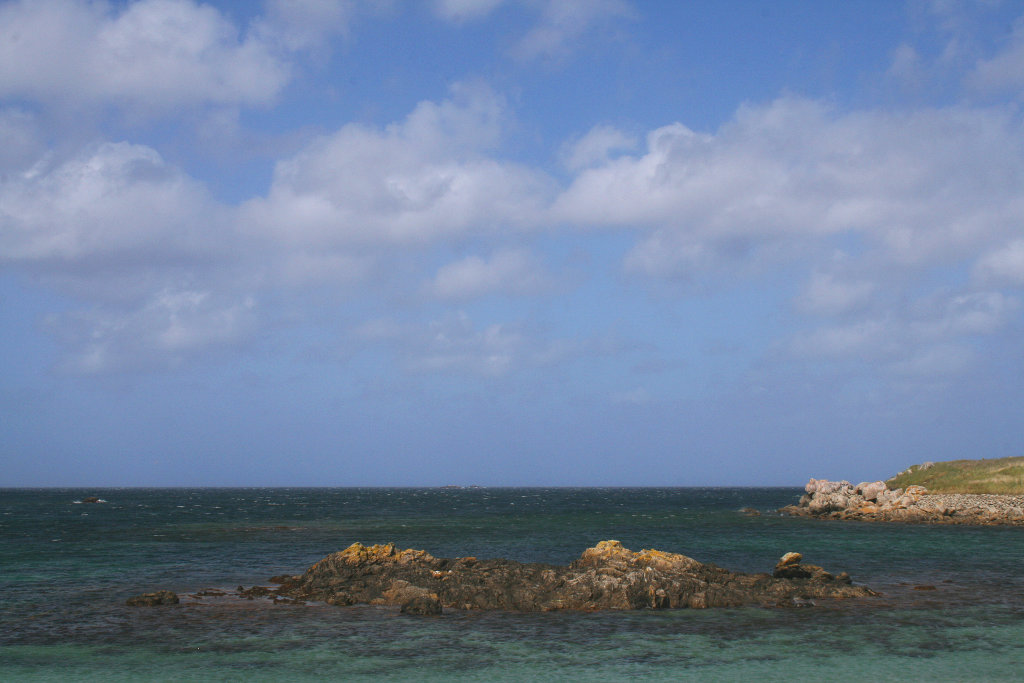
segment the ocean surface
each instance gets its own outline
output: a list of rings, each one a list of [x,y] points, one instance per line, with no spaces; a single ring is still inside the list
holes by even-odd
[[[236,489],[0,489],[0,681],[201,681],[402,680],[433,681],[808,680],[991,681],[1024,679],[1024,529],[833,522],[783,517],[771,512],[799,498],[800,489],[710,488]],[[401,616],[395,608],[274,605],[265,601],[207,599],[175,606],[130,609],[123,602],[132,595],[164,588],[182,593],[267,583],[269,576],[299,573],[317,560],[356,541],[425,549],[437,557],[498,557],[563,564],[604,539],[618,539],[631,549],[654,548],[680,553],[733,570],[768,571],[787,550],[884,593],[870,604],[825,604],[803,609],[758,608],[619,612],[518,614],[447,611],[437,618]],[[107,501],[97,504],[76,503],[91,494]],[[744,506],[764,511],[759,517],[739,513]]]

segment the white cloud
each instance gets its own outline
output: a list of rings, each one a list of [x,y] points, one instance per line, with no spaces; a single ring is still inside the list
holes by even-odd
[[[992,58],[978,61],[973,71],[968,76],[968,83],[982,92],[990,93],[1011,92],[1024,97],[1024,18],[1020,18],[1015,23],[1006,48]]]
[[[972,337],[996,335],[1004,330],[1020,309],[1020,301],[996,291],[975,291],[962,293],[946,292],[901,305],[898,297],[877,314],[867,315],[856,321],[835,325],[828,325],[796,334],[790,341],[790,351],[800,358],[875,363],[901,375],[952,375],[968,369],[976,355],[970,347]]]
[[[69,358],[65,366],[71,371],[89,374],[157,367],[173,367],[208,351],[237,344],[251,332],[255,324],[255,301],[249,297],[233,301],[211,292],[183,289],[158,291],[139,308],[127,310],[99,309],[53,316],[49,322],[69,348]]]
[[[798,356],[876,359],[894,355],[899,351],[899,344],[891,333],[887,322],[878,320],[870,320],[842,325],[816,329],[811,332],[797,335],[792,342],[792,349]]]
[[[1024,140],[1015,116],[1007,110],[955,108],[898,113],[864,111],[840,115],[816,102],[786,97],[764,107],[743,106],[732,121],[713,134],[697,133],[678,123],[650,132],[644,154],[622,156],[581,172],[554,205],[555,217],[579,225],[642,227],[650,231],[627,260],[633,268],[659,275],[674,275],[696,267],[713,268],[720,256],[754,254],[761,249],[799,254],[799,243],[820,244],[827,238],[855,234],[873,259],[903,266],[920,266],[960,260],[1017,232],[1024,212],[1024,199],[1015,180],[1024,174],[1024,160],[1018,152]],[[781,239],[788,248],[774,249]]]
[[[961,374],[972,367],[978,357],[972,350],[963,346],[952,344],[941,344],[933,346],[929,346],[908,357],[893,364],[892,369],[896,374],[926,379],[931,379],[952,376]]]
[[[622,0],[548,0],[540,3],[542,8],[539,21],[513,48],[513,55],[519,59],[530,60],[544,58],[557,58],[565,55],[582,36],[600,24],[613,20],[631,16],[632,11],[629,5]]]
[[[290,51],[297,51],[311,49],[322,49],[332,36],[346,34],[356,10],[356,0],[266,0],[266,15],[255,23],[255,34],[270,43],[280,43],[283,48]]]
[[[613,151],[626,151],[634,149],[637,145],[637,139],[611,126],[597,125],[580,138],[564,146],[562,152],[563,163],[570,171],[578,171],[591,166],[607,164]]]
[[[541,291],[549,282],[541,267],[529,252],[521,249],[502,249],[493,254],[489,261],[474,255],[446,265],[439,269],[428,289],[433,296],[444,299],[467,299],[492,293],[507,294],[530,294]]]
[[[352,244],[416,244],[509,226],[535,225],[551,191],[549,179],[530,168],[489,158],[483,154],[500,136],[505,103],[486,88],[457,86],[452,99],[441,103],[421,102],[405,120],[379,131],[350,123],[334,134],[318,140],[297,155],[277,164],[268,198],[251,201],[244,209],[244,223],[287,244],[328,247]]]
[[[48,103],[119,104],[145,111],[197,105],[266,104],[275,98],[289,78],[289,69],[260,39],[240,36],[236,27],[215,8],[188,0],[142,0],[122,6],[79,0],[18,0],[0,5],[0,96],[24,97]]]
[[[942,302],[939,316],[929,316],[931,319],[917,325],[921,332],[932,338],[941,338],[947,335],[991,335],[1001,330],[1019,309],[1019,301],[996,291],[981,291],[955,295]]]
[[[976,274],[983,280],[1014,286],[1024,286],[1024,239],[1014,240],[983,256],[979,261],[975,270]]]
[[[409,373],[452,373],[491,377],[501,377],[520,370],[545,366],[560,360],[570,351],[570,344],[564,341],[544,341],[531,336],[522,324],[496,323],[478,327],[464,311],[452,311],[440,318],[425,324],[403,323],[390,319],[376,319],[363,324],[353,331],[353,338],[378,350],[383,345],[389,346]]]
[[[457,22],[463,22],[481,18],[489,14],[502,4],[505,0],[434,0],[434,12],[446,20]]]
[[[841,280],[832,274],[819,272],[814,274],[804,293],[800,296],[797,302],[800,308],[810,313],[824,315],[842,315],[858,309],[866,305],[877,288],[876,284],[868,281],[855,281]]]
[[[907,44],[900,44],[893,52],[890,66],[886,73],[887,76],[911,85],[919,85],[923,77],[923,68],[921,57],[914,47]]]
[[[0,182],[4,182],[3,174],[22,171],[32,164],[43,152],[42,132],[31,114],[16,108],[0,108]]]
[[[25,172],[10,175],[0,183],[0,258],[5,261],[67,263],[99,258],[115,262],[149,257],[158,263],[185,255],[190,258],[202,257],[215,241],[209,237],[225,224],[222,210],[213,203],[201,185],[165,162],[158,153],[149,147],[124,143],[105,143],[59,164],[45,156]]]

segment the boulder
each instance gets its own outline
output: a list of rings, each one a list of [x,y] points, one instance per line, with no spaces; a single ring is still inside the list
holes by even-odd
[[[887,490],[887,485],[882,481],[876,481],[874,482],[861,482],[856,488],[856,492],[862,496],[867,501],[877,501],[878,495]]]
[[[786,552],[780,559],[776,567],[777,568],[800,564],[802,560],[802,554],[794,552]]]
[[[400,609],[400,613],[413,615],[428,616],[440,615],[443,610],[442,606],[439,600],[436,596],[428,595],[421,595],[412,598],[402,604]]]

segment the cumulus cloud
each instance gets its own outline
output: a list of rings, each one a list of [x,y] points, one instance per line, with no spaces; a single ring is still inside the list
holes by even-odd
[[[944,358],[950,372],[966,369],[971,337],[998,334],[1019,311],[1016,300],[997,289],[1021,284],[1024,260],[1019,238],[1024,212],[1018,179],[1024,176],[1024,134],[1012,109],[955,107],[891,112],[867,110],[841,113],[819,102],[786,96],[764,106],[742,106],[732,120],[714,132],[697,132],[678,122],[649,132],[644,150],[585,164],[553,204],[552,217],[580,227],[629,228],[641,236],[623,260],[627,271],[656,278],[707,279],[741,267],[748,276],[785,269],[799,273],[810,265],[810,279],[794,301],[798,311],[815,316],[815,324],[786,342],[799,357],[873,361],[894,369],[937,367]],[[957,289],[929,279],[937,269],[973,269],[974,284]]]
[[[28,98],[46,103],[122,105],[142,110],[165,111],[176,107],[200,105],[259,105],[273,101],[289,78],[289,70],[264,41],[252,36],[240,36],[237,28],[215,8],[189,0],[142,0],[124,5],[78,0],[17,0],[0,5],[0,96]]]
[[[503,249],[498,251],[488,260],[473,255],[456,262],[448,264],[439,269],[427,290],[434,296],[444,299],[467,299],[492,293],[507,294],[534,294],[548,285],[548,278],[536,260],[528,251],[520,249]]]
[[[153,148],[125,143],[104,143],[60,163],[45,155],[26,171],[9,175],[0,184],[0,259],[8,262],[66,264],[101,260],[107,263],[128,262],[149,258],[158,263],[181,256],[198,257],[211,246],[210,233],[223,226],[224,216],[200,184],[165,162]]]
[[[482,231],[536,225],[553,182],[534,170],[488,157],[501,136],[504,102],[487,88],[456,88],[452,100],[420,103],[403,121],[379,130],[351,124],[279,164],[270,194],[233,208],[213,200],[203,184],[168,162],[152,147],[124,142],[94,144],[68,156],[43,151],[32,139],[33,117],[8,109],[0,117],[0,134],[25,143],[4,149],[2,158],[11,170],[0,176],[0,262],[18,265],[77,297],[86,308],[54,320],[71,330],[63,339],[76,369],[94,371],[117,367],[115,356],[136,367],[161,365],[161,358],[186,358],[244,336],[237,332],[253,322],[252,307],[238,304],[263,288],[348,287],[371,276],[385,282],[398,277],[388,270],[403,249]],[[429,291],[440,298],[469,297],[500,290],[519,293],[536,290],[545,280],[541,266],[524,250],[498,249],[486,261],[452,264],[438,272]],[[515,334],[499,327],[478,334],[484,348],[518,345]],[[423,366],[443,366],[446,355],[435,353]],[[497,368],[500,354],[490,353],[489,367]],[[172,292],[201,293],[202,297],[170,296]],[[308,207],[325,207],[319,216]]]
[[[1013,179],[1024,173],[1020,129],[1009,111],[968,109],[922,110],[910,113],[860,112],[839,115],[817,102],[785,97],[765,107],[745,107],[715,134],[698,133],[678,123],[650,132],[644,155],[626,155],[580,173],[555,205],[556,216],[584,225],[644,225],[653,231],[631,258],[636,268],[669,275],[676,260],[680,269],[717,252],[745,252],[780,239],[811,239],[856,232],[883,257],[906,265],[962,256],[964,248],[975,249],[1016,230],[1023,205]]]
[[[498,161],[485,154],[500,139],[504,101],[488,89],[470,86],[455,86],[452,99],[440,103],[421,102],[405,120],[380,130],[352,123],[333,134],[317,140],[295,156],[277,164],[269,196],[250,202],[243,210],[246,224],[286,243],[329,247],[351,244],[416,244],[509,226],[535,225],[548,197],[552,194],[551,181],[541,172],[514,163]]]
[[[605,22],[628,17],[633,13],[631,7],[622,0],[553,0],[542,3],[541,15],[538,22],[514,47],[512,52],[515,57],[524,60],[561,57],[570,51],[572,47],[584,34]]]
[[[638,143],[634,137],[610,126],[600,125],[594,127],[580,138],[564,146],[562,152],[563,163],[570,171],[579,171],[587,167],[606,164],[609,160],[612,152],[617,151],[626,151],[634,149]]]

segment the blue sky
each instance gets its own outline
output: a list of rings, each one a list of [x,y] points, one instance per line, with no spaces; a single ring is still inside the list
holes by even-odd
[[[881,479],[919,461],[1024,455],[1024,2],[645,2],[621,0],[267,0],[263,2],[0,0],[0,485],[799,485],[809,477]]]

